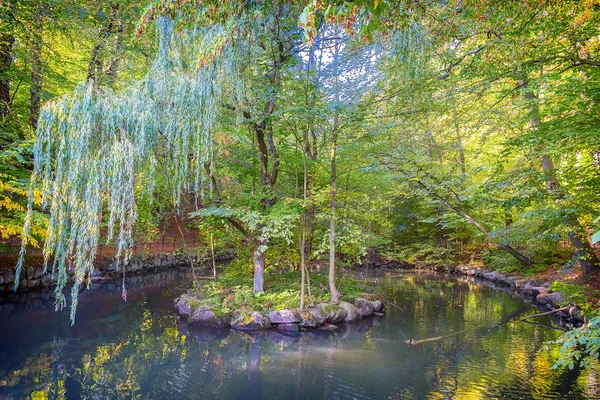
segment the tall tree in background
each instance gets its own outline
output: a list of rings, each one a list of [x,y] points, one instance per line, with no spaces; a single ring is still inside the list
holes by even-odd
[[[578,182],[586,182],[585,188],[598,187],[598,174],[586,166],[593,164],[592,155],[596,147],[593,137],[597,102],[588,85],[582,84],[598,76],[598,63],[594,58],[598,51],[597,29],[598,15],[594,2],[562,3],[540,1],[528,2],[526,7],[516,2],[502,3],[471,1],[443,5],[433,1],[420,2],[416,5],[402,2],[389,2],[382,8],[375,3],[363,2],[354,7],[328,2],[324,5],[313,1],[304,12],[308,35],[312,36],[312,25],[324,14],[333,13],[339,21],[358,20],[363,21],[360,33],[367,37],[372,34],[372,26],[385,36],[393,37],[393,29],[407,23],[397,15],[407,9],[413,23],[425,29],[429,56],[427,75],[418,80],[417,86],[427,85],[427,79],[437,81],[440,94],[445,90],[443,82],[448,80],[454,88],[463,86],[474,98],[497,98],[479,117],[472,113],[480,126],[500,107],[511,111],[515,124],[528,122],[530,129],[501,143],[519,164],[504,163],[503,167],[513,168],[512,175],[506,175],[507,182],[521,180],[521,185],[546,186],[547,198],[536,197],[536,213],[546,213],[545,221],[553,221],[554,227],[571,240],[575,261],[580,263],[586,277],[595,270],[598,261],[590,246],[588,228],[597,207],[583,196],[594,196],[592,191],[576,189]],[[515,95],[522,89],[522,75],[528,76],[527,84],[530,88],[528,103],[535,99],[531,87],[544,89],[536,118],[530,116],[531,104],[521,105]],[[434,140],[428,128],[429,137],[428,146],[430,155],[436,152],[441,166],[445,163],[441,156],[445,144]],[[494,236],[517,233],[517,225],[508,224],[501,230],[490,232]],[[523,200],[523,193],[513,193],[512,205]],[[389,99],[396,97],[397,87],[381,97]],[[524,214],[522,221],[530,220],[532,213]],[[540,163],[531,154],[541,155]],[[442,178],[443,186],[448,186],[447,178]],[[529,204],[534,201],[533,196],[527,195]],[[528,168],[522,168],[525,160],[529,163]],[[581,221],[587,221],[588,227],[583,226]],[[422,165],[427,171],[430,166]]]
[[[337,203],[337,182],[338,174],[336,168],[336,163],[338,140],[340,126],[339,111],[340,96],[339,77],[339,70],[338,66],[340,57],[340,41],[336,40],[333,46],[333,75],[334,99],[333,122],[331,132],[331,154],[330,158],[331,190],[331,211],[329,231],[329,271],[328,278],[332,301],[336,305],[339,301],[339,292],[335,284],[336,258],[336,225]]]
[[[112,1],[107,6],[99,5],[98,13],[104,15],[98,30],[92,49],[87,71],[87,79],[95,81],[98,84],[114,84],[117,78],[118,68],[122,58],[124,49],[124,41],[127,33],[125,20],[127,10],[123,10],[126,6],[120,2]]]
[[[280,158],[277,141],[275,137],[276,111],[282,80],[289,62],[293,57],[294,49],[298,42],[296,36],[298,32],[294,26],[297,16],[288,6],[274,5],[264,23],[268,28],[268,32],[260,34],[253,46],[257,48],[251,51],[256,53],[259,68],[249,68],[250,90],[242,95],[247,98],[237,100],[235,106],[229,104],[225,107],[241,115],[252,136],[252,142],[255,147],[254,154],[258,161],[258,187],[256,192],[258,209],[254,210],[257,214],[257,220],[249,223],[234,215],[228,215],[226,221],[249,241],[253,247],[254,275],[254,293],[264,292],[264,272],[266,265],[266,254],[272,230],[267,226],[269,222],[269,214],[278,201],[278,197],[276,188],[280,172]],[[212,179],[215,187],[219,180]],[[214,173],[208,170],[209,174],[214,178]],[[220,208],[228,205],[220,203]]]
[[[30,109],[29,123],[34,131],[37,127],[37,123],[39,116],[42,101],[43,79],[43,65],[42,54],[43,46],[44,14],[46,13],[45,6],[42,0],[35,0],[32,4],[32,18],[31,23],[27,29],[27,35],[29,51],[29,59],[31,72],[30,95]]]
[[[12,24],[7,24],[0,33],[0,117],[2,121],[9,113],[11,106],[11,89],[10,70],[13,60],[13,54],[12,50],[15,40]],[[3,15],[2,18],[9,18],[9,15]]]

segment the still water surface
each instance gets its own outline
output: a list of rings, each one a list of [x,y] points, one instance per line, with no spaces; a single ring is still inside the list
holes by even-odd
[[[389,306],[386,317],[365,319],[362,323],[345,326],[333,332],[308,332],[294,338],[273,332],[250,335],[228,330],[188,330],[179,324],[171,309],[172,300],[186,289],[187,278],[172,273],[157,275],[129,285],[127,302],[122,301],[120,286],[111,282],[81,295],[76,326],[70,327],[67,312],[54,313],[49,299],[31,297],[26,300],[4,299],[0,306],[0,399],[113,399],[483,399],[600,398],[600,375],[594,365],[590,371],[550,370],[559,349],[546,343],[561,333],[547,320],[541,320],[542,325],[522,322],[519,318],[539,310],[519,299],[481,284],[452,278],[410,273],[379,278],[388,298],[396,306]],[[418,343],[409,346],[409,338]]]

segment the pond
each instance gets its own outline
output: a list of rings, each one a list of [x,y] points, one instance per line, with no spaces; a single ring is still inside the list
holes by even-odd
[[[77,399],[100,398],[185,399],[454,399],[492,398],[521,399],[556,398],[600,398],[600,375],[593,366],[589,371],[550,370],[559,348],[546,344],[561,334],[548,319],[538,319],[536,324],[519,321],[523,316],[540,311],[522,300],[479,283],[446,276],[406,273],[378,278],[391,304],[385,317],[367,319],[331,332],[313,331],[292,338],[273,331],[251,335],[228,330],[188,330],[179,324],[171,309],[172,300],[186,289],[187,276],[172,272],[143,277],[128,282],[127,301],[123,301],[119,282],[105,283],[81,294],[76,325],[70,326],[67,312],[54,313],[51,299],[33,294],[4,298],[0,308],[0,399]]]

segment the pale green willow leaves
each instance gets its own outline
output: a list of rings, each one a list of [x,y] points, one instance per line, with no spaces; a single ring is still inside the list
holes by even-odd
[[[31,185],[42,187],[45,206],[49,207],[50,218],[44,250],[45,268],[58,275],[56,307],[61,309],[67,303],[63,291],[68,281],[70,268],[75,276],[71,293],[71,321],[74,322],[78,291],[82,284],[89,281],[100,237],[106,233],[106,239],[117,246],[116,257],[126,262],[131,253],[133,228],[137,219],[137,203],[140,191],[142,196],[153,196],[153,176],[158,166],[166,169],[175,207],[179,205],[180,195],[184,192],[201,194],[204,179],[202,167],[212,159],[212,135],[218,125],[223,107],[219,100],[235,105],[243,96],[242,64],[248,57],[248,42],[237,41],[235,46],[224,46],[218,57],[205,64],[206,48],[222,42],[226,28],[220,25],[175,32],[173,20],[162,17],[157,20],[159,47],[154,64],[146,77],[120,93],[96,87],[93,82],[87,82],[68,95],[46,104],[41,112],[34,151],[35,162]],[[20,259],[17,266],[17,288],[30,229],[33,196],[30,196]]]

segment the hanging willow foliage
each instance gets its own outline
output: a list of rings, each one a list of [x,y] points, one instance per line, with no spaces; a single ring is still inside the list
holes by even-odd
[[[74,322],[79,289],[84,282],[89,284],[102,227],[106,227],[108,242],[116,241],[116,257],[126,262],[130,256],[133,243],[132,233],[137,217],[136,203],[140,197],[153,195],[153,176],[158,165],[166,169],[174,205],[178,207],[180,196],[184,191],[198,193],[203,190],[203,163],[211,163],[212,133],[217,127],[223,107],[220,102],[225,97],[230,105],[243,99],[244,86],[243,71],[253,53],[248,40],[237,39],[235,46],[229,43],[230,29],[222,25],[175,31],[175,24],[171,18],[162,15],[156,21],[159,39],[158,50],[153,67],[142,80],[120,93],[104,88],[95,88],[94,82],[87,82],[70,94],[46,104],[40,114],[34,151],[34,168],[30,187],[42,187],[43,207],[49,206],[50,219],[44,250],[44,271],[59,275],[56,290],[56,309],[63,308],[67,304],[63,291],[68,281],[68,268],[74,269],[74,284],[71,291],[71,322]],[[15,289],[18,285],[30,229],[33,199],[30,195],[21,251],[16,273]]]
[[[49,207],[50,218],[44,250],[44,271],[57,274],[56,309],[67,305],[63,291],[68,281],[70,268],[74,273],[74,284],[71,291],[71,323],[75,321],[78,293],[83,283],[89,284],[99,240],[106,230],[106,242],[117,244],[116,257],[124,262],[130,257],[133,244],[133,229],[137,220],[137,202],[142,198],[152,200],[156,168],[163,169],[173,196],[173,203],[177,208],[182,193],[203,193],[204,165],[212,162],[213,134],[225,120],[225,110],[235,110],[238,123],[244,120],[244,110],[258,111],[254,100],[274,95],[271,88],[246,87],[247,81],[263,86],[268,80],[260,69],[265,64],[269,41],[276,32],[296,30],[299,12],[296,6],[275,2],[233,2],[219,13],[216,1],[204,6],[192,1],[160,0],[148,12],[143,22],[155,19],[158,35],[158,50],[152,67],[145,77],[119,93],[87,82],[68,95],[46,104],[40,114],[34,151],[34,167],[21,251],[16,273],[15,289],[18,285],[31,227],[34,188],[42,188],[43,207]]]

